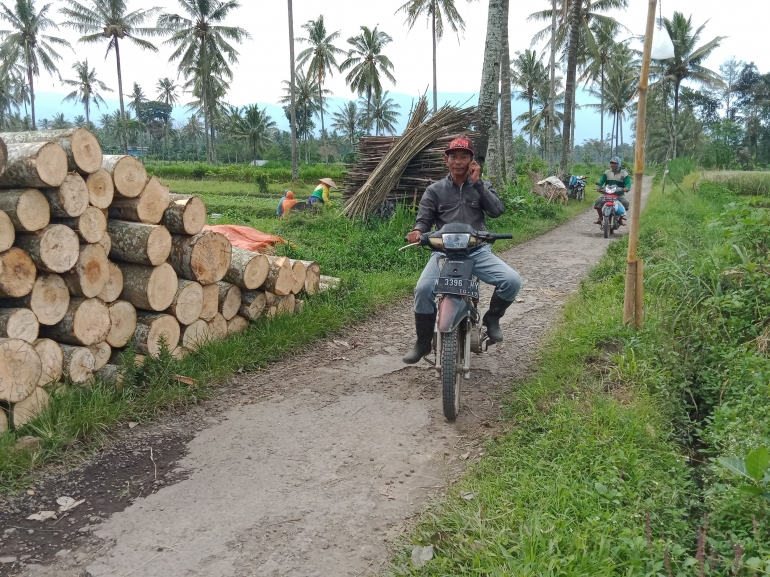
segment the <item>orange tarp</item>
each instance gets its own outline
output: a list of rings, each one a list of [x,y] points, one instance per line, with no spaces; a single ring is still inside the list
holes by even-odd
[[[204,229],[213,231],[221,234],[228,238],[233,246],[256,252],[261,248],[277,243],[287,242],[280,237],[264,233],[249,227],[236,225],[215,225],[213,226],[205,226]]]

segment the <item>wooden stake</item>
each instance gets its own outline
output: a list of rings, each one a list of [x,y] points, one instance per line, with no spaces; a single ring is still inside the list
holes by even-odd
[[[640,259],[637,262],[637,268],[635,278],[635,327],[638,331],[642,326],[643,318],[643,282],[644,261]]]

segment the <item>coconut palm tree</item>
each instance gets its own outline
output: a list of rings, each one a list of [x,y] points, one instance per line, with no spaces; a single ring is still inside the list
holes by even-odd
[[[35,105],[34,78],[39,77],[41,67],[50,74],[59,74],[55,62],[62,58],[54,49],[54,45],[72,49],[69,42],[61,38],[43,34],[46,30],[52,28],[58,30],[58,25],[48,17],[51,4],[44,5],[40,11],[36,11],[35,0],[16,0],[11,9],[4,3],[0,3],[0,21],[5,21],[11,26],[12,30],[0,30],[0,59],[6,66],[11,65],[22,66],[26,74],[30,93],[32,125],[35,126]]]
[[[437,45],[443,37],[445,21],[452,31],[458,35],[458,42],[460,32],[464,32],[466,24],[456,7],[456,0],[409,0],[396,11],[406,13],[407,17],[406,22],[410,31],[418,19],[424,16],[431,23],[433,55],[433,111],[437,111]]]
[[[157,95],[157,99],[165,104],[173,106],[178,103],[179,100],[177,92],[180,87],[172,80],[167,77],[162,79],[159,79],[156,85]]]
[[[381,132],[393,135],[396,131],[396,123],[400,114],[397,110],[401,107],[393,99],[389,98],[389,92],[385,91],[380,94],[375,94],[371,106],[371,113],[363,116],[364,123],[367,127],[367,130],[371,130],[371,126],[375,125],[375,135],[379,136]],[[363,98],[361,98],[361,105],[363,108]]]
[[[19,110],[20,104],[16,87],[18,82],[23,82],[23,76],[19,79],[19,75],[13,74],[11,68],[4,66],[0,70],[0,129],[6,129],[8,121],[15,111]]]
[[[107,54],[114,49],[116,60],[121,119],[126,117],[125,113],[120,50],[121,41],[126,41],[142,49],[157,52],[157,47],[139,36],[151,36],[158,33],[157,29],[142,26],[159,11],[159,7],[129,11],[128,0],[89,0],[82,2],[75,0],[65,0],[67,6],[59,11],[68,19],[61,24],[71,28],[84,35],[78,41],[82,43],[97,43],[108,39]],[[125,123],[121,120],[119,124],[125,131]],[[123,145],[127,148],[128,143],[125,137]]]
[[[365,93],[367,98],[367,115],[371,113],[370,109],[372,94],[382,93],[381,74],[394,84],[396,84],[396,80],[392,73],[394,66],[387,56],[382,53],[382,49],[393,40],[389,35],[375,28],[371,29],[365,26],[361,26],[362,32],[357,36],[349,38],[347,42],[352,46],[348,53],[348,57],[340,67],[340,71],[351,70],[345,79],[352,91],[356,92],[359,96]]]
[[[63,80],[64,84],[76,88],[61,101],[77,101],[83,104],[85,111],[85,124],[90,127],[90,107],[92,102],[98,109],[100,104],[107,104],[97,90],[112,92],[104,83],[96,78],[96,73],[95,69],[89,68],[88,59],[81,62],[77,62],[71,67],[75,70],[77,78],[74,80]]]
[[[132,91],[129,96],[129,101],[128,108],[136,114],[139,109],[143,103],[147,102],[147,99],[140,85],[136,82],[133,83]]]
[[[515,120],[523,125],[524,129],[538,136],[540,148],[544,149],[545,141],[552,128],[556,134],[560,134],[559,127],[564,115],[564,100],[563,77],[556,77],[555,82],[553,108],[551,104],[551,84],[548,80],[540,84],[535,91],[533,102],[533,113],[530,118],[529,112],[525,112],[518,116]]]
[[[321,124],[321,131],[326,163],[328,167],[328,153],[326,149],[323,98],[322,88],[327,75],[332,76],[335,69],[340,70],[335,57],[344,53],[344,51],[334,46],[333,42],[341,36],[339,31],[327,34],[323,15],[320,15],[317,20],[310,20],[302,26],[308,33],[308,38],[298,38],[299,42],[306,42],[311,45],[297,56],[300,67],[309,62],[307,75],[316,77],[318,81],[319,99],[320,104],[319,108]]]
[[[71,123],[67,120],[63,112],[61,112],[54,115],[51,123],[50,128],[56,130],[63,129],[71,127]]]
[[[332,128],[340,132],[348,141],[350,145],[355,145],[358,138],[362,119],[362,115],[355,101],[348,101],[345,105],[339,107],[339,111],[333,113],[333,119]]]
[[[318,83],[315,78],[307,76],[301,68],[297,68],[295,75],[295,115],[297,119],[297,127],[298,137],[305,142],[305,153],[306,165],[308,162],[308,141],[314,126],[312,116],[318,112],[320,108]],[[290,81],[282,81],[284,95],[279,101],[290,115],[291,98],[290,91]],[[328,89],[319,89],[324,98],[331,96],[333,92]]]
[[[668,33],[674,45],[675,51],[675,57],[668,60],[655,62],[651,69],[651,74],[658,79],[657,82],[670,83],[673,88],[674,95],[673,120],[675,127],[678,120],[679,108],[679,98],[682,81],[686,80],[711,87],[721,86],[723,82],[719,74],[701,65],[721,43],[724,37],[719,36],[698,47],[706,22],[695,30],[692,23],[692,15],[688,19],[682,12],[674,12],[673,17],[669,19],[664,17],[661,22]],[[673,157],[677,155],[676,137],[674,142]]]
[[[196,158],[198,153],[197,148],[198,139],[205,136],[204,128],[201,123],[197,115],[192,115],[184,126],[181,131],[183,136],[187,139],[192,140],[196,156]]]
[[[299,179],[298,137],[295,96],[296,82],[296,73],[295,48],[293,14],[293,4],[292,0],[287,0],[289,36],[290,68],[289,101],[289,116],[291,132],[291,151],[292,173],[292,182],[297,182]]]
[[[517,51],[516,56],[511,63],[511,72],[512,84],[520,89],[516,94],[517,98],[528,102],[529,111],[528,124],[533,127],[532,119],[533,115],[534,100],[544,84],[548,84],[548,72],[542,61],[542,54],[538,57],[536,50],[527,49],[522,53]],[[533,145],[533,131],[529,129],[529,147]]]
[[[184,14],[162,14],[157,21],[157,27],[172,36],[164,43],[174,46],[175,50],[169,58],[170,62],[179,61],[180,72],[195,86],[207,126],[207,149],[209,162],[216,162],[215,131],[216,108],[218,99],[225,95],[222,91],[233,77],[230,65],[237,63],[239,54],[230,42],[239,43],[251,37],[245,29],[221,24],[232,12],[240,7],[239,0],[178,0]]]
[[[252,104],[243,108],[242,117],[237,120],[233,134],[234,138],[247,141],[252,150],[254,161],[263,152],[267,144],[271,141],[276,130],[276,124],[267,113],[265,108],[261,110],[256,104]]]

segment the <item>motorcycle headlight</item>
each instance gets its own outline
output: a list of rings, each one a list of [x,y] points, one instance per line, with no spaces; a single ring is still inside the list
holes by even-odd
[[[451,234],[443,234],[442,237],[444,247],[448,249],[463,249],[468,247],[471,235],[468,233],[453,233]]]

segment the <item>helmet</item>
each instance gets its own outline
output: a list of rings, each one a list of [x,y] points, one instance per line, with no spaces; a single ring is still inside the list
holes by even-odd
[[[618,164],[618,168],[620,168],[623,166],[619,157],[615,156],[610,159],[610,163],[616,163]]]

